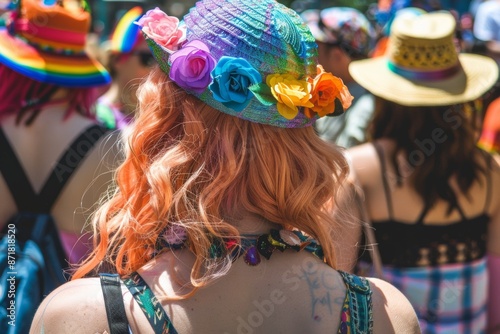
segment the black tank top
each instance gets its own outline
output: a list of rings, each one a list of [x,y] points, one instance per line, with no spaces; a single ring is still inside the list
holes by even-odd
[[[374,232],[383,264],[398,267],[417,267],[470,262],[483,257],[486,253],[487,230],[490,218],[487,212],[491,198],[491,186],[490,173],[487,173],[487,193],[483,213],[471,218],[466,217],[458,203],[455,208],[461,216],[460,220],[445,225],[425,224],[423,222],[430,208],[426,206],[415,223],[404,223],[393,218],[393,207],[390,188],[386,175],[386,169],[383,151],[378,145],[374,145],[381,164],[382,178],[389,216],[385,221],[373,221]],[[359,258],[363,261],[372,262],[368,251],[362,251]],[[367,243],[363,241],[362,246]]]

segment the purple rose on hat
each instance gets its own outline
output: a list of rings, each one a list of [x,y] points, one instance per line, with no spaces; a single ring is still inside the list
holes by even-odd
[[[170,56],[171,68],[170,67],[169,77],[181,87],[187,90],[193,91],[197,93],[202,93],[211,82],[210,72],[215,68],[216,61],[210,53],[208,46],[201,41],[197,40],[193,40],[188,43]]]
[[[248,104],[253,96],[253,94],[249,89],[249,87],[262,81],[262,76],[246,59],[223,56],[219,60],[218,64],[213,70],[211,74],[213,81],[209,87],[213,94],[214,99],[220,102],[225,106],[239,112],[243,110]]]

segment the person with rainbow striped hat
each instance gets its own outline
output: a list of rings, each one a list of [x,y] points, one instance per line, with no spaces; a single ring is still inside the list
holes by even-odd
[[[142,7],[136,6],[126,12],[121,18],[115,28],[109,40],[104,43],[104,61],[112,78],[112,82],[109,88],[98,100],[96,113],[98,120],[111,129],[121,129],[130,123],[133,118],[135,107],[137,102],[136,97],[136,91],[140,82],[149,72],[151,67],[154,63],[154,58],[143,37],[138,26],[134,22],[138,20],[142,15]]]
[[[50,255],[61,257],[61,264],[65,267],[56,272],[60,275],[65,268],[78,263],[85,257],[91,247],[86,223],[92,208],[99,200],[101,194],[111,182],[111,174],[108,169],[114,162],[119,133],[111,134],[95,120],[94,108],[98,93],[97,88],[110,82],[110,76],[103,66],[85,50],[86,38],[91,22],[91,16],[88,5],[84,1],[64,0],[18,0],[9,5],[6,25],[0,28],[0,203],[0,227],[2,239],[11,226],[16,226],[16,243],[20,247],[29,243],[22,236],[46,238],[50,237],[58,250]],[[26,333],[29,322],[21,316],[21,307],[34,303],[35,293],[21,294],[20,286],[28,281],[20,278],[26,270],[21,267],[21,250],[15,254],[20,267],[11,275],[16,275],[18,316],[18,325],[16,333]],[[6,279],[0,282],[0,303],[5,304],[7,294]],[[47,273],[47,257],[40,261],[32,251],[29,255],[40,263],[40,271]],[[39,229],[38,221],[48,221],[53,233],[45,233],[46,229]],[[42,285],[61,284],[54,275],[44,279]],[[6,308],[0,311],[0,332],[6,333],[4,312]],[[25,216],[36,217],[33,229],[27,223]],[[24,297],[34,301],[23,305]],[[50,292],[43,288],[42,295]],[[36,289],[39,284],[31,284]]]

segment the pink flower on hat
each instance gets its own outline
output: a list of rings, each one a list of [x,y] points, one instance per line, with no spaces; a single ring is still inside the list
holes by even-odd
[[[196,92],[201,94],[208,86],[212,81],[210,73],[214,69],[216,62],[215,58],[210,53],[210,51],[207,45],[201,41],[197,40],[193,40],[186,44],[178,51],[174,53],[170,56],[171,68],[170,67],[169,77],[182,88]]]
[[[185,27],[179,27],[179,22],[178,18],[168,15],[156,7],[155,9],[149,10],[146,14],[141,17],[137,23],[141,28],[143,33],[144,33],[150,38],[163,47],[168,51],[176,51],[181,43],[186,40],[186,32]]]

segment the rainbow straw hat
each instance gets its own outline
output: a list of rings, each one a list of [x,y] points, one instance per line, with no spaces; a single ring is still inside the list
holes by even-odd
[[[11,16],[5,27],[0,28],[0,62],[17,72],[38,81],[68,87],[87,87],[105,84],[110,81],[109,75],[103,66],[85,52],[86,35],[90,26],[90,13],[83,8],[77,7],[74,1],[32,0],[20,0],[17,8],[11,12]]]
[[[352,99],[347,89],[340,79],[325,71],[317,63],[317,45],[307,26],[294,11],[272,0],[205,0],[197,2],[180,23],[175,17],[169,16],[157,8],[149,11],[137,22],[145,36],[146,40],[161,68],[177,85],[219,111],[253,122],[288,128],[296,128],[310,125],[321,116],[342,114],[350,104]]]
[[[391,27],[388,48],[384,56],[365,60],[355,61],[350,64],[349,70],[355,81],[375,95],[387,100],[406,106],[441,106],[452,105],[475,100],[484,94],[498,79],[498,67],[493,59],[487,57],[471,54],[458,54],[454,42],[456,20],[450,13],[442,11],[417,15],[405,15],[396,17]]]
[[[112,35],[111,40],[111,44],[110,51],[118,53],[127,53],[133,50],[134,46],[142,39],[142,35],[140,29],[138,25],[134,24],[135,21],[139,20],[142,15],[143,11],[141,7],[138,6],[131,9],[125,13],[119,21]]]

